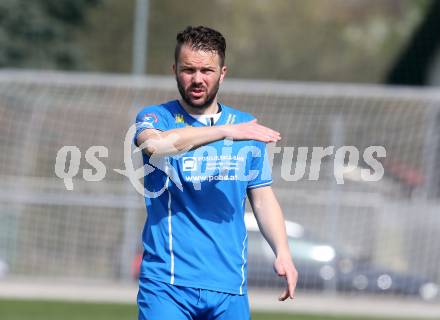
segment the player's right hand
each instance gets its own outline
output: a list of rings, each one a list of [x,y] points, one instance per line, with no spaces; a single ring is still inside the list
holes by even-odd
[[[258,124],[256,119],[252,120],[253,121],[238,124],[224,125],[225,132],[226,138],[229,138],[233,140],[256,140],[261,141],[267,143],[279,141],[281,137],[280,133],[276,131],[262,125]]]

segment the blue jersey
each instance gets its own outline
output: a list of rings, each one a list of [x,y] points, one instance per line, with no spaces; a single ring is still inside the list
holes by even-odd
[[[176,285],[236,294],[246,294],[247,254],[247,235],[244,218],[246,195],[248,189],[271,185],[272,180],[267,159],[265,143],[253,140],[235,141],[225,139],[217,141],[189,150],[177,155],[162,158],[150,157],[143,153],[143,160],[148,172],[144,179],[146,209],[148,214],[142,236],[144,248],[143,260],[141,266],[140,276]],[[198,127],[206,126],[186,112],[177,100],[160,105],[145,107],[136,116],[136,139],[139,133],[146,129],[155,129],[163,131],[189,126]],[[234,124],[251,121],[254,117],[249,114],[221,104],[221,115],[215,125]]]

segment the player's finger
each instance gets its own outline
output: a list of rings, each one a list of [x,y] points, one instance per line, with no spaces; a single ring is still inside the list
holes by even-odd
[[[285,301],[289,296],[289,291],[287,287],[279,297],[278,300],[281,301]]]
[[[270,134],[258,132],[254,132],[253,135],[252,139],[258,140],[267,143],[276,141],[278,140],[275,140],[274,136],[271,136]]]
[[[276,262],[275,262],[273,266],[274,273],[275,272],[278,276],[279,277],[284,277],[286,276],[285,269],[280,267],[279,264],[278,266]]]
[[[250,140],[251,139],[253,139],[268,143],[269,142],[275,142],[281,139],[280,133],[269,128],[256,124],[251,128],[250,127],[248,132]]]
[[[260,129],[255,131],[255,132],[258,136],[258,138],[265,142],[273,142],[277,141],[281,139],[280,133],[270,129],[263,127],[265,128],[258,128]]]
[[[275,134],[279,135],[281,134],[277,131],[263,125],[256,123],[256,121],[251,124],[254,124],[255,128],[256,129],[262,130],[265,131],[273,133],[271,134]]]
[[[295,289],[296,285],[296,281],[297,277],[296,277],[294,272],[290,271],[286,272],[287,287],[288,289],[289,296],[292,300],[294,297]]]
[[[271,130],[268,132],[267,133],[269,140],[273,141],[277,141],[281,139],[281,137],[280,133],[279,133],[275,131]]]

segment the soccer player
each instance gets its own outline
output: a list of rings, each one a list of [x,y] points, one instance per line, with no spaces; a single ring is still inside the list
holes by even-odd
[[[146,194],[145,199],[148,216],[143,232],[144,255],[141,265],[138,297],[139,319],[159,320],[190,319],[250,319],[250,314],[246,288],[247,260],[247,235],[244,219],[246,196],[248,197],[262,233],[275,253],[274,271],[286,279],[286,288],[279,298],[280,302],[294,297],[297,275],[289,250],[282,211],[271,187],[272,180],[268,166],[265,143],[279,141],[280,133],[257,123],[254,116],[217,102],[217,93],[227,71],[225,64],[225,39],[219,32],[207,27],[187,27],[178,34],[173,69],[181,99],[143,108],[137,115],[135,143],[143,149],[143,160],[153,168],[144,179]]]

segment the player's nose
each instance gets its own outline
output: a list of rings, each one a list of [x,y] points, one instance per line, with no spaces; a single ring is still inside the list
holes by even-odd
[[[201,84],[202,82],[202,75],[200,71],[197,71],[193,73],[193,75],[192,80],[193,84]]]

